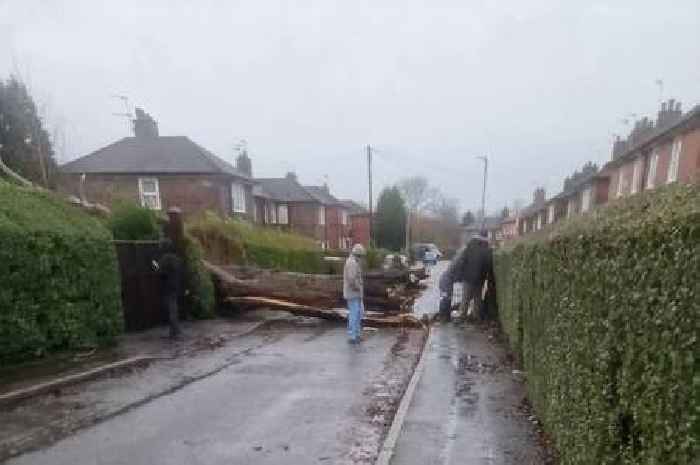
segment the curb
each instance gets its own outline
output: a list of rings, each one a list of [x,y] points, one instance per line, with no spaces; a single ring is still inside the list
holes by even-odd
[[[378,456],[375,465],[389,465],[391,459],[393,455],[398,438],[403,426],[407,412],[415,393],[416,388],[424,370],[426,355],[426,348],[429,346],[431,334],[430,325],[427,328],[427,335],[421,352],[420,357],[410,381],[404,393],[396,413],[394,417],[389,431],[381,448]]]
[[[157,356],[138,356],[97,367],[87,371],[63,377],[26,388],[13,391],[0,395],[0,406],[4,406],[32,397],[50,392],[57,389],[88,380],[93,379],[111,371],[127,368],[136,365],[149,363],[153,361],[168,358]]]

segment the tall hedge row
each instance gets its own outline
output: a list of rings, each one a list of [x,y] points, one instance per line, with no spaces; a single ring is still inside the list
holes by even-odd
[[[121,307],[120,284],[116,258],[109,231],[97,220],[49,194],[19,187],[0,181],[0,363],[23,360],[52,350],[84,347],[110,342],[123,328]]]
[[[559,448],[563,464],[597,465],[601,464],[678,465],[697,463],[700,426],[700,188],[674,185],[655,192],[638,195],[568,223],[550,232],[549,238],[526,242],[495,256],[500,318],[514,350],[519,354],[526,369],[530,399]]]

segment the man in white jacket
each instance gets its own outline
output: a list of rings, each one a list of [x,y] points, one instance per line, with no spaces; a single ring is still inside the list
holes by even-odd
[[[364,247],[360,244],[355,244],[352,249],[351,253],[345,263],[343,277],[343,296],[346,300],[348,309],[348,326],[349,342],[354,344],[359,343],[360,339],[362,317],[364,312],[363,299],[363,281],[361,260],[366,254]]]

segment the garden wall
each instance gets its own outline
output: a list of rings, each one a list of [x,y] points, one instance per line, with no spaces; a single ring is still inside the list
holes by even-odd
[[[525,366],[530,399],[560,451],[562,464],[665,464],[686,465],[697,459],[700,405],[699,345],[700,297],[700,188],[674,185],[656,192],[638,195],[562,225],[543,239],[526,241],[495,256],[500,319],[513,348]]]

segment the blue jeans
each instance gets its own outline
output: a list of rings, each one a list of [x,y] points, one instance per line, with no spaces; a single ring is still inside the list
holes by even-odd
[[[361,323],[364,310],[363,302],[361,298],[352,298],[347,300],[348,314],[348,334],[351,340],[358,341],[361,333]]]

